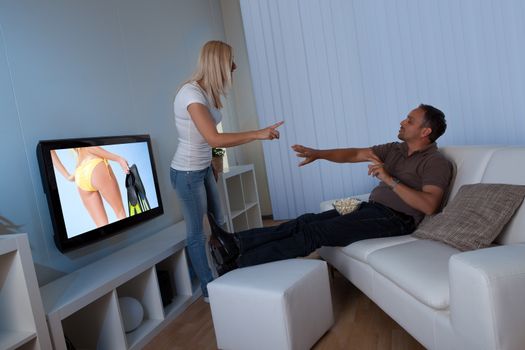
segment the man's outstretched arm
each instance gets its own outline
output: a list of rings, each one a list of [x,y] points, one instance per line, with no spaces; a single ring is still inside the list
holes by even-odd
[[[300,145],[293,145],[291,148],[295,151],[297,156],[304,159],[298,164],[301,166],[308,164],[316,160],[321,159],[339,163],[344,163],[367,162],[367,161],[379,163],[382,161],[374,154],[371,148],[345,148],[337,149],[321,150],[310,148]]]
[[[368,173],[389,185],[399,196],[402,200],[412,207],[428,215],[435,213],[439,208],[444,192],[440,187],[432,185],[423,186],[421,191],[416,190],[406,185],[394,183],[393,177],[387,173],[383,166],[383,162],[379,158],[370,148],[351,148],[339,149],[321,150],[310,148],[300,145],[293,145],[292,149],[296,152],[298,157],[305,159],[298,164],[301,166],[308,164],[316,160],[321,159],[339,163],[372,162],[373,164],[369,165],[369,169]]]

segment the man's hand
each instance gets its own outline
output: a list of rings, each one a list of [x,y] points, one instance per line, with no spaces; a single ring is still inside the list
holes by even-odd
[[[299,167],[310,163],[314,161],[319,158],[318,155],[318,150],[300,145],[294,145],[290,147],[296,152],[296,156],[302,158],[306,158],[298,164]]]
[[[440,187],[433,185],[424,185],[420,191],[414,189],[400,183],[401,186],[395,186],[395,193],[407,204],[411,207],[420,211],[428,215],[434,214],[439,207],[442,199],[444,191]],[[377,178],[393,189],[394,179],[385,169],[383,163],[374,161],[373,164],[368,165],[368,174]]]
[[[374,160],[372,164],[368,165],[368,175],[374,176],[375,177],[384,182],[388,185],[390,186],[391,182],[393,181],[392,178],[384,168],[384,164],[380,162],[378,162]]]

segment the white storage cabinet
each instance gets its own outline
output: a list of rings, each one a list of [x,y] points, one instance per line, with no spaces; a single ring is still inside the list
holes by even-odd
[[[224,170],[224,172],[219,174],[218,183],[219,191],[225,212],[226,217],[225,219],[228,231],[232,232],[236,232],[262,226],[262,219],[253,164],[246,165],[234,166]]]
[[[44,310],[39,290],[28,240],[26,234],[0,235],[0,350],[20,349],[25,350],[46,350],[51,349],[51,344],[45,318]]]
[[[186,244],[185,223],[181,222],[157,233],[145,239],[67,275],[41,288],[42,298],[54,347],[58,350],[66,350],[66,336],[77,349],[140,349],[158,333],[168,322],[176,317],[201,295],[198,279],[191,280],[184,248]],[[140,301],[144,311],[144,319],[138,328],[129,333],[125,333],[121,313],[119,309],[118,297],[130,296]],[[163,308],[156,269],[168,270],[173,290],[174,298],[170,304]]]

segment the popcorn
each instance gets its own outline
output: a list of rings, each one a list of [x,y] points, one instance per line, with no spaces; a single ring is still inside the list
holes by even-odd
[[[339,199],[341,200],[336,200],[333,204],[333,206],[340,215],[344,215],[352,212],[356,210],[360,205],[362,201],[358,199],[348,197],[350,198]]]

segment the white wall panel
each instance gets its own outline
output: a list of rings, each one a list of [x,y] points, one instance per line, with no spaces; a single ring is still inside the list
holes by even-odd
[[[326,199],[368,192],[375,182],[367,176],[365,164],[345,165],[317,162],[302,168],[296,166],[298,160],[289,147],[296,143],[319,148],[362,147],[396,140],[398,125],[409,110],[421,103],[432,104],[446,112],[449,128],[438,144],[522,144],[525,131],[525,47],[522,42],[525,35],[525,2],[518,0],[430,0],[424,1],[403,0],[240,0],[258,115],[262,126],[284,119],[281,141],[263,143],[274,217],[278,219],[294,217],[304,212],[317,211],[319,202]]]

